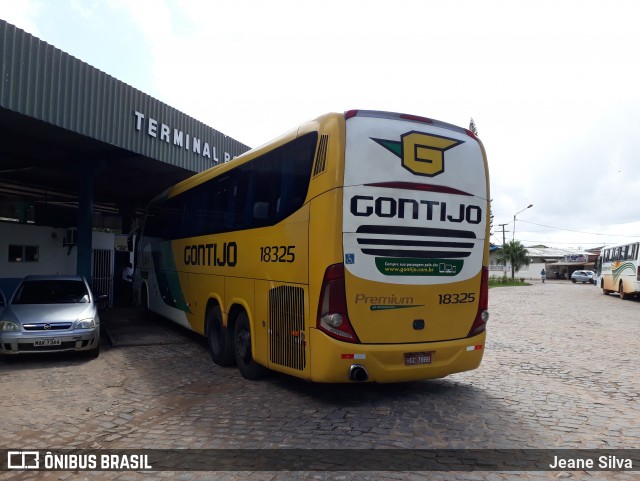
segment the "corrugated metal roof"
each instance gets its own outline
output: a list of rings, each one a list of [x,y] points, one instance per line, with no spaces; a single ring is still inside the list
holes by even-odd
[[[548,247],[526,247],[529,257],[538,257],[551,259],[554,258],[564,258],[570,256],[584,256],[588,258],[588,256],[593,256],[596,254],[578,249]],[[496,246],[498,250],[503,246]]]
[[[192,171],[199,172],[216,164],[245,152],[249,147],[124,83],[0,19],[0,107],[28,116],[135,153]]]
[[[578,256],[582,255],[588,258],[589,255],[594,255],[585,251],[577,249],[560,248],[550,247],[526,247],[529,257],[557,258],[563,258],[566,256]]]

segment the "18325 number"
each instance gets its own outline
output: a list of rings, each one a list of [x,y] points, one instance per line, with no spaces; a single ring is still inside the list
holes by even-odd
[[[291,263],[295,261],[295,251],[294,253],[295,246],[291,245],[287,246],[268,246],[260,247],[260,262],[284,262]]]
[[[469,293],[463,293],[441,294],[438,295],[439,299],[439,304],[452,304],[467,303],[471,303],[475,301],[475,293],[471,292]]]

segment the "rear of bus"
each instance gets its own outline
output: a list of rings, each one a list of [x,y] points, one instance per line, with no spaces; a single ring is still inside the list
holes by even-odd
[[[310,232],[321,232],[320,222],[330,231],[332,222],[336,222],[342,257],[325,269],[319,291],[317,319],[310,331],[310,374],[312,380],[323,382],[395,382],[436,378],[477,368],[483,356],[488,315],[488,245],[489,187],[487,161],[483,146],[474,134],[462,128],[421,117],[370,111],[349,111],[345,115],[344,183],[336,196],[341,216],[336,220],[312,211]],[[316,276],[312,249],[310,257],[310,276]]]

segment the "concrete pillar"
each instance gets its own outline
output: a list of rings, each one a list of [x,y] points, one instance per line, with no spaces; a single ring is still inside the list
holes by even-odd
[[[77,274],[85,277],[91,286],[92,284],[92,241],[93,219],[94,189],[94,180],[98,173],[104,166],[104,161],[98,162],[84,163],[78,166],[79,186],[77,234]]]

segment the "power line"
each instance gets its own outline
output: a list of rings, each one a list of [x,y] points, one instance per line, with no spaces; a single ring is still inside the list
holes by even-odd
[[[509,224],[505,223],[502,223],[504,224],[498,224],[499,227],[502,227],[502,232],[503,242],[503,246],[505,243],[505,232],[509,232],[510,231],[505,231],[505,226]]]
[[[560,230],[578,233],[592,235],[604,236],[615,237],[623,237],[636,238],[640,237],[640,235],[621,235],[606,233],[607,234],[599,233],[587,232],[569,229],[556,227],[542,224],[535,223],[518,219],[518,222],[521,222],[538,226],[545,227],[552,229]]]

